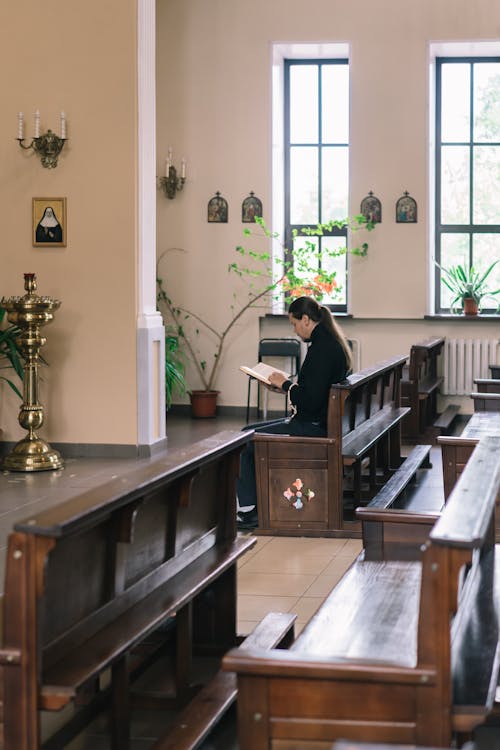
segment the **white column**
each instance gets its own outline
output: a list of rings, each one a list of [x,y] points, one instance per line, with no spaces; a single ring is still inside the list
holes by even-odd
[[[137,276],[138,298],[137,333],[137,398],[138,420],[138,444],[145,453],[164,446],[166,437],[165,418],[164,328],[161,315],[156,309],[156,195],[155,60],[155,0],[138,0],[138,263]]]

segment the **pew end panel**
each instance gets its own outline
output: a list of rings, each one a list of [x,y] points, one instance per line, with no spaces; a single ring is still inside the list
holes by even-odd
[[[342,383],[333,385],[329,396],[327,434],[325,438],[299,438],[258,433],[254,437],[256,461],[257,503],[259,522],[258,534],[360,537],[360,525],[354,516],[355,503],[372,498],[381,483],[385,482],[404,460],[401,455],[401,421],[409,409],[399,406],[401,373],[407,357],[395,357],[354,374]]]
[[[337,442],[332,439],[263,435],[258,433],[254,436],[256,468],[258,483],[258,499],[259,533],[324,535],[330,531],[342,529],[342,520],[337,499],[342,494],[342,466]]]

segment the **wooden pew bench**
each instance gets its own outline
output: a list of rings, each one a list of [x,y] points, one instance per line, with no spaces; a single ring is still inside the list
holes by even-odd
[[[364,554],[365,559],[374,560],[402,559],[409,560],[420,559],[422,545],[427,539],[431,529],[439,517],[444,503],[434,499],[423,508],[420,501],[417,508],[412,503],[411,494],[405,496],[404,492],[416,475],[417,470],[428,466],[428,460],[431,445],[417,445],[410,452],[402,465],[381,489],[368,505],[356,508],[356,517],[361,521]]]
[[[192,669],[194,655],[199,651],[220,656],[236,643],[236,569],[239,558],[257,542],[254,537],[236,535],[235,484],[239,468],[239,454],[253,433],[223,432],[186,448],[147,462],[117,478],[17,524],[8,539],[3,622],[3,646],[0,653],[5,689],[5,744],[13,750],[35,750],[40,747],[40,711],[58,711],[71,703],[75,707],[73,716],[50,738],[51,747],[62,747],[103,707],[111,709],[112,747],[121,750],[129,748],[130,683],[148,661],[137,655],[147,639],[172,650],[172,668],[168,678],[175,688],[172,697],[176,704],[186,704],[193,694]],[[99,677],[110,675],[110,688],[99,687]],[[83,697],[87,706],[76,707]],[[150,661],[157,656],[153,648]]]
[[[404,440],[408,442],[421,442],[427,440],[433,443],[438,435],[449,429],[454,418],[459,410],[459,406],[455,404],[448,405],[444,412],[438,415],[437,398],[443,379],[439,372],[439,359],[445,342],[445,338],[434,338],[415,344],[411,348],[408,366],[404,371],[401,383],[401,405],[411,406],[411,413],[404,419],[402,427]]]
[[[363,500],[369,501],[379,488],[404,461],[401,455],[401,421],[410,408],[400,406],[400,379],[406,357],[395,357],[353,374],[342,383],[332,385],[329,398],[327,433],[326,438],[308,438],[257,433],[254,438],[255,448],[259,529],[255,533],[320,536],[360,536],[360,525],[354,518],[354,508]],[[352,508],[350,515],[345,506],[349,501]]]
[[[454,735],[466,736],[486,720],[493,707],[498,678],[499,654],[500,557],[494,543],[495,504],[500,494],[500,437],[488,437],[479,443],[424,546],[420,561],[370,561],[361,554],[337,585],[288,651],[231,650],[223,659],[223,669],[238,673],[238,718],[240,750],[250,750],[291,744],[312,750],[339,739],[450,747]]]

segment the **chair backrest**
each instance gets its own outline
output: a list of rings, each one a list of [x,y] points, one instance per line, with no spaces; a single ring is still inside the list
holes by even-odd
[[[293,338],[264,338],[259,341],[259,357],[264,356],[276,356],[293,357],[300,356],[300,340]]]
[[[261,361],[262,357],[287,357],[293,359],[295,363],[295,368],[291,375],[297,374],[300,368],[301,344],[299,340],[295,338],[264,338],[259,341],[258,360]]]

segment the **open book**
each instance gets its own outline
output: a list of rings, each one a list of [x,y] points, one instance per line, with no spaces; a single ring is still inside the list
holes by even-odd
[[[284,371],[280,369],[262,362],[259,363],[250,368],[246,366],[240,366],[240,370],[251,377],[256,379],[270,386],[269,375],[275,371],[289,379],[290,375]]]

